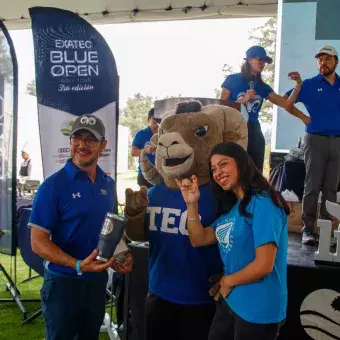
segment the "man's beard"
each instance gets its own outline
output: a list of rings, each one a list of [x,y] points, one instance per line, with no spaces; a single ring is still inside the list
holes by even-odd
[[[80,161],[79,159],[76,161],[75,154],[76,153],[72,154],[71,152],[71,156],[74,162],[76,162],[76,165],[79,166],[83,167],[87,167],[91,166],[97,161],[99,157],[95,155],[88,160],[86,161]],[[85,149],[84,151],[86,151]]]
[[[85,162],[79,162],[78,166],[79,165],[83,167],[88,167],[93,165],[96,161],[98,157],[94,156],[92,158]]]
[[[331,68],[333,69],[329,68],[324,68],[325,71],[323,73],[320,69],[320,73],[325,77],[328,77],[334,73],[336,68],[336,67]]]

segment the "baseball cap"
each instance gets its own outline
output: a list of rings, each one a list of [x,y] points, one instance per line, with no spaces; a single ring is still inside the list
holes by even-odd
[[[149,118],[154,117],[154,108],[151,108],[148,112],[148,119],[151,119]]]
[[[83,115],[78,117],[75,121],[72,127],[71,133],[71,137],[75,132],[82,130],[84,130],[88,131],[94,135],[98,140],[102,140],[105,139],[105,127],[101,119],[93,115],[87,114],[88,115]]]
[[[329,45],[324,45],[324,46],[320,48],[315,56],[315,58],[317,58],[322,54],[326,54],[331,56],[335,56],[338,57],[338,54],[336,50],[333,46]]]
[[[273,60],[272,58],[267,55],[265,49],[261,46],[251,46],[246,52],[246,58],[244,59],[251,58],[258,58],[264,61],[269,64],[271,64]]]

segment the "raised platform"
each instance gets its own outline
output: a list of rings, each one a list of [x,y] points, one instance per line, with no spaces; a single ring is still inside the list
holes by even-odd
[[[318,248],[314,246],[301,245],[301,235],[289,235],[288,262],[288,301],[287,318],[286,323],[282,329],[279,340],[294,340],[292,339],[305,340],[316,339],[321,340],[340,339],[340,267],[331,266],[316,264],[314,260],[314,253]]]
[[[340,268],[332,266],[316,265],[314,261],[314,253],[317,247],[306,246],[301,244],[301,235],[291,234],[289,236],[288,261],[288,305],[286,322],[282,329],[278,340],[305,340],[316,339],[321,340],[340,339],[340,312],[335,310],[331,304],[333,303],[335,307],[340,306],[340,299],[336,300],[337,296],[340,296]],[[134,332],[133,340],[144,340],[143,336],[144,324],[144,300],[147,293],[147,282],[148,278],[147,267],[148,259],[147,261],[148,247],[144,244],[136,244],[131,247],[134,257],[135,262],[133,271],[129,276],[128,280],[129,284],[130,304],[133,323],[132,327],[139,332]],[[312,337],[307,334],[308,331]]]

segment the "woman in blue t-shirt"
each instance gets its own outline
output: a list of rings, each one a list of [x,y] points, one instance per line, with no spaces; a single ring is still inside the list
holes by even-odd
[[[248,153],[250,154],[259,170],[262,172],[263,168],[265,148],[265,141],[259,121],[259,115],[264,99],[268,100],[272,103],[286,109],[293,106],[294,102],[289,98],[287,99],[275,93],[271,87],[263,81],[261,75],[266,63],[271,64],[273,59],[266,55],[265,49],[260,46],[253,46],[247,50],[245,61],[241,68],[241,72],[236,74],[228,75],[222,85],[222,90],[220,99],[225,100],[231,100],[242,104],[242,111],[248,120]],[[301,112],[295,108],[297,116],[301,116]]]
[[[255,166],[251,158],[242,147],[234,143],[218,144],[213,150],[210,159],[211,179],[212,191],[219,208],[219,218],[209,227],[203,228],[200,219],[197,202],[200,195],[196,177],[177,181],[187,206],[187,226],[191,243],[195,247],[218,243],[221,257],[224,265],[224,275],[220,281],[219,291],[221,295],[210,331],[209,340],[227,339],[248,340],[256,339],[267,340],[276,340],[280,328],[286,318],[287,298],[286,276],[288,239],[287,218],[289,211],[287,204],[280,194],[273,189]]]

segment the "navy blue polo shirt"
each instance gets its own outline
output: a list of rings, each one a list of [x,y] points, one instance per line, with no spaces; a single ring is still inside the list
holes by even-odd
[[[39,188],[34,200],[29,223],[30,226],[39,228],[51,234],[51,240],[66,253],[79,260],[83,260],[96,249],[103,221],[107,212],[113,212],[114,202],[115,183],[113,179],[105,174],[98,165],[97,167],[95,183],[91,182],[86,173],[75,166],[70,158],[63,168],[46,179]],[[45,261],[45,267],[50,273],[61,276],[74,276],[80,278],[87,278],[99,274],[95,273],[84,273],[79,277],[75,270],[71,268],[58,265]]]
[[[338,75],[336,75],[336,79],[333,85],[332,85],[320,74],[312,78],[306,79],[302,82],[302,86],[297,99],[296,102],[302,102],[307,109],[311,119],[311,123],[305,127],[308,133],[321,133],[327,135],[340,135],[340,79]],[[290,95],[292,91],[292,89],[285,94]]]
[[[150,144],[150,140],[153,135],[153,133],[149,126],[147,128],[137,131],[137,132],[134,137],[132,144],[132,146],[138,147],[139,149],[143,149],[148,145]],[[155,155],[154,153],[152,154],[148,154],[147,157],[149,161],[153,164],[155,164]],[[138,173],[141,175],[142,171],[140,167],[140,160],[139,158]]]
[[[259,122],[259,113],[263,104],[263,100],[267,98],[270,93],[274,92],[272,88],[268,85],[262,82],[262,83],[256,80],[254,85],[254,89],[256,93],[254,100],[249,101],[243,105],[246,110],[248,114],[248,118],[249,122],[254,123]],[[245,96],[246,92],[250,89],[250,83],[246,81],[241,72],[236,74],[228,75],[223,83],[221,87],[226,89],[230,91],[229,99],[236,102],[241,98]]]

